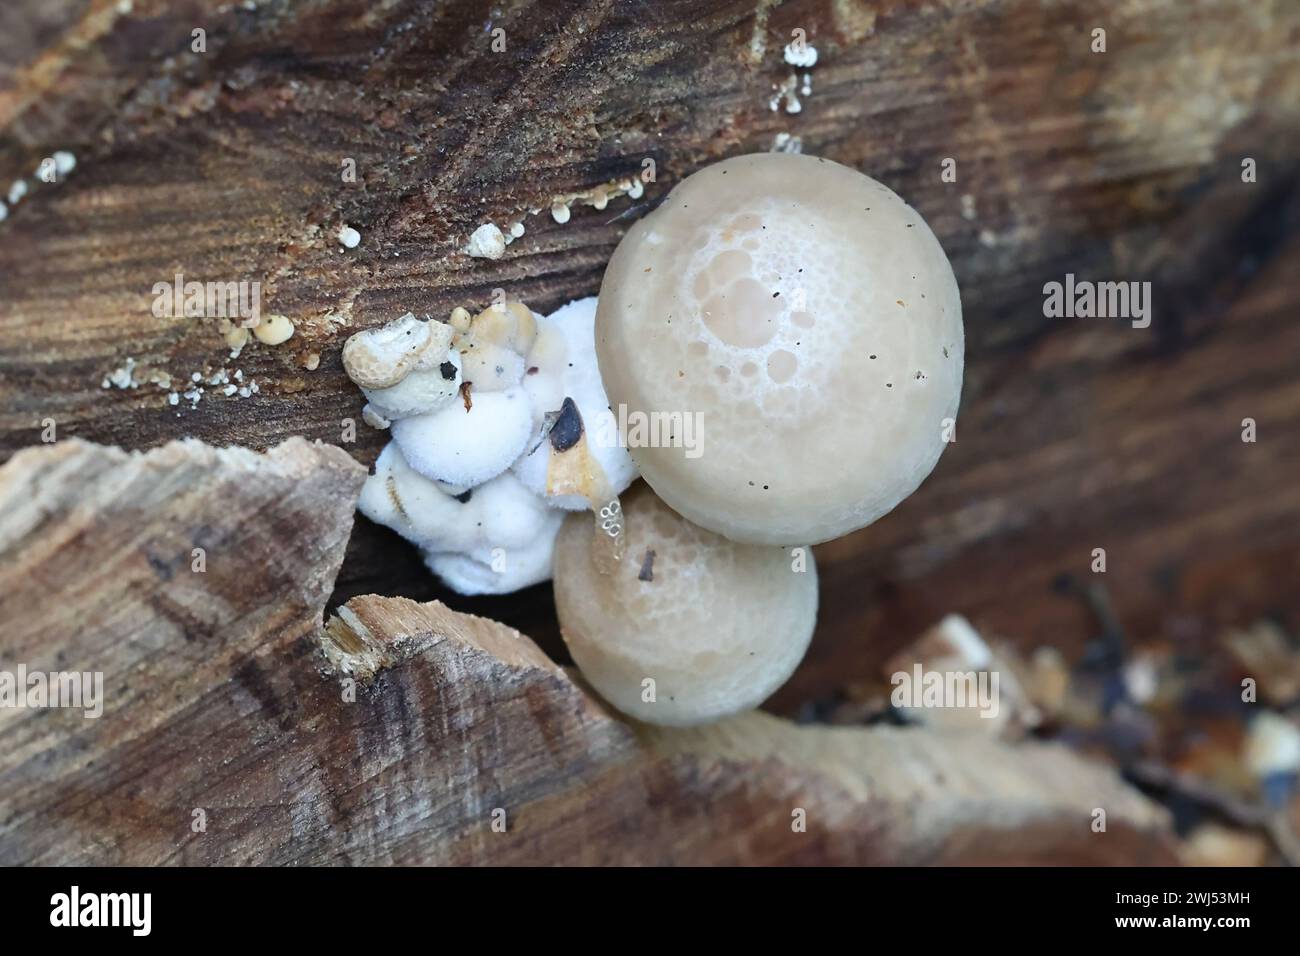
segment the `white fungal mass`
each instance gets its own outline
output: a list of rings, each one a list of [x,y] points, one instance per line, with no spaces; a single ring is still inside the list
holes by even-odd
[[[545,432],[570,398],[580,438],[609,409],[596,366],[594,346],[594,299],[568,304],[550,317],[536,317],[520,303],[502,303],[471,317],[461,312],[454,327],[406,315],[382,327],[353,335],[344,350],[344,367],[355,381],[367,384],[367,421],[392,429],[393,440],[382,452],[362,494],[358,509],[372,520],[388,526],[421,548],[428,567],[453,589],[466,594],[506,593],[549,579],[554,541],[565,509],[591,508],[589,498],[551,488],[562,452]],[[637,477],[635,467],[625,448],[583,442],[580,447],[591,456],[579,473],[600,470],[601,490],[617,496]]]

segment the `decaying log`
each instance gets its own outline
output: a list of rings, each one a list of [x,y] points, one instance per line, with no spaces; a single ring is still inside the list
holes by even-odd
[[[781,134],[885,181],[924,213],[952,258],[966,309],[968,371],[957,439],[921,492],[872,528],[821,550],[823,613],[811,657],[775,705],[784,712],[875,672],[900,643],[951,611],[1030,647],[1047,642],[1076,654],[1093,629],[1083,609],[1050,589],[1058,573],[1086,571],[1092,549],[1104,546],[1117,573],[1107,578],[1118,613],[1140,635],[1172,626],[1200,650],[1222,629],[1271,614],[1300,627],[1300,488],[1294,480],[1300,436],[1296,258],[1300,253],[1300,63],[1293,53],[1300,6],[1286,0],[1114,0],[922,2],[871,0],[496,3],[346,0],[245,5],[214,0],[134,0],[133,4],[6,0],[0,12],[0,185],[25,176],[33,188],[0,225],[0,458],[39,441],[48,419],[66,434],[138,449],[184,436],[263,449],[293,434],[339,444],[343,419],[360,420],[361,397],[342,375],[338,353],[345,335],[411,310],[440,316],[502,288],[543,310],[597,290],[604,264],[625,227],[692,170],[721,156],[772,148]],[[298,324],[290,342],[228,359],[213,320],[155,318],[152,287],[180,272],[192,280],[261,281],[265,308]],[[1153,282],[1153,326],[1044,317],[1041,287],[1069,271],[1090,279]],[[449,599],[393,535],[362,522],[350,542],[338,598],[374,591]],[[210,387],[198,407],[168,405],[168,389],[100,387],[128,358],[184,388],[192,374],[239,368],[262,390],[247,399]],[[652,158],[658,175],[636,206],[620,198],[601,211],[580,207],[563,226],[548,216],[549,200],[638,172]],[[774,89],[792,74],[781,50],[799,27],[820,54],[798,114],[769,108]],[[456,601],[554,642],[553,611],[544,588],[506,601]],[[499,262],[465,257],[463,243],[483,221],[528,228]],[[59,184],[36,184],[33,170],[56,148],[75,152],[78,166]],[[385,437],[361,426],[353,454],[369,464]],[[361,231],[361,245],[345,252],[334,238],[344,223]],[[1259,443],[1240,443],[1241,420],[1258,421]],[[1106,53],[1093,52],[1093,29],[1107,30]],[[206,53],[192,51],[194,29],[206,30]],[[944,158],[956,160],[956,182],[941,179]],[[1257,163],[1256,182],[1241,181],[1245,158]],[[343,179],[343,160],[356,160],[356,182]]]
[[[757,712],[691,732],[635,726],[614,715],[524,635],[499,623],[402,598],[356,597],[320,626],[332,578],[338,569],[363,471],[340,450],[294,438],[263,455],[185,442],[134,455],[73,440],[22,452],[0,470],[0,670],[103,672],[103,715],[92,718],[75,709],[0,709],[0,863],[633,863],[1172,862],[1168,815],[1103,768],[1058,747],[894,727],[803,727]],[[1106,811],[1106,832],[1093,832],[1097,808]],[[203,548],[204,569],[195,571],[194,548]]]

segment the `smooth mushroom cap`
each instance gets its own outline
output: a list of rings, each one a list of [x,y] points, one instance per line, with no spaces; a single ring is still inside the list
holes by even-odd
[[[693,525],[671,510],[642,484],[623,497],[625,555],[606,575],[594,551],[595,533],[592,515],[569,515],[561,529],[555,547],[554,590],[562,635],[583,675],[602,696],[621,711],[646,722],[670,725],[699,724],[758,705],[786,680],[803,657],[813,632],[818,601],[816,573],[810,550],[796,556],[791,548],[738,544]],[[653,702],[649,697],[647,680],[653,680]]]
[[[692,521],[740,542],[806,544],[829,540],[871,523],[912,493],[935,466],[957,413],[962,377],[964,340],[958,289],[945,253],[920,215],[882,184],[849,168],[807,155],[763,154],[738,157],[709,166],[680,183],[657,210],[631,228],[612,256],[600,291],[596,344],[602,378],[611,402],[647,414],[697,414],[701,441],[694,456],[682,444],[630,449],[644,478],[669,505]]]

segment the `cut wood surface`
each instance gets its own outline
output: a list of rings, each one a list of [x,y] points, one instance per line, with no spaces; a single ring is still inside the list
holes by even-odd
[[[1164,635],[1195,655],[1224,628],[1268,615],[1300,627],[1300,330],[1295,321],[1300,193],[1300,6],[1287,0],[836,2],[496,3],[327,0],[309,4],[10,0],[0,10],[0,184],[25,176],[32,189],[0,225],[0,456],[40,442],[42,427],[135,450],[191,434],[215,444],[266,448],[293,434],[339,444],[345,418],[359,422],[351,454],[368,465],[386,437],[360,425],[361,396],[343,377],[338,353],[346,335],[411,310],[442,317],[456,304],[483,306],[498,287],[544,311],[594,291],[619,235],[688,173],[720,157],[772,148],[780,134],[881,179],[923,212],[950,255],[963,292],[968,372],[956,439],[923,489],[875,526],[818,550],[823,608],[809,659],[771,705],[788,714],[877,669],[902,643],[950,611],[1027,647],[1051,643],[1075,655],[1096,627],[1082,607],[1050,587],[1060,573],[1087,574],[1095,548],[1105,548],[1115,611],[1135,636]],[[437,597],[520,627],[560,654],[548,587],[492,602],[447,597],[392,533],[359,522],[331,603],[369,592]],[[232,363],[211,320],[155,318],[152,287],[180,273],[189,279],[262,282],[263,312],[289,315],[297,333],[280,347],[250,346]],[[1069,273],[1095,280],[1152,282],[1153,324],[1044,317],[1042,286]],[[238,367],[261,391],[246,400],[211,387],[195,408],[168,405],[166,389],[100,387],[129,360],[176,381]],[[545,214],[552,199],[637,173],[650,158],[658,176],[637,204],[617,198],[602,212],[578,205],[564,226]],[[780,51],[799,27],[820,54],[798,114],[769,108],[775,88],[792,74]],[[483,221],[528,229],[496,263],[462,254],[468,235]],[[78,166],[60,184],[37,183],[32,172],[56,148],[75,152]],[[345,223],[362,233],[358,248],[344,252],[334,237]],[[1256,420],[1258,442],[1240,441],[1243,418]],[[196,28],[206,30],[206,53],[190,51]],[[1095,28],[1106,29],[1106,53],[1092,52]],[[943,159],[956,160],[956,182],[941,179]],[[342,178],[344,159],[356,160],[356,183]],[[1257,181],[1242,182],[1242,161],[1250,158]]]
[[[757,711],[697,730],[651,729],[624,722],[522,634],[497,622],[402,598],[356,597],[320,627],[331,576],[338,568],[362,471],[337,449],[293,439],[263,455],[187,442],[135,456],[73,440],[17,454],[0,475],[0,667],[103,673],[102,711],[0,708],[0,864],[321,863],[1168,863],[1174,860],[1169,815],[1103,767],[1052,744],[1006,745],[984,736],[892,727],[803,727]],[[1093,831],[1098,808],[1106,813],[1106,832]],[[204,548],[205,567],[195,570],[193,547]]]

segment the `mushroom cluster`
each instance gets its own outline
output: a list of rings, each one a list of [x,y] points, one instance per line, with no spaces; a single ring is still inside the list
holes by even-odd
[[[392,438],[363,489],[358,508],[371,519],[391,528],[420,547],[429,568],[453,589],[463,594],[501,594],[549,579],[554,542],[565,510],[605,507],[636,478],[635,466],[625,448],[587,438],[592,426],[610,413],[597,371],[594,349],[595,300],[571,303],[550,316],[538,317],[520,302],[499,302],[474,315],[459,307],[445,323],[407,314],[385,326],[352,335],[343,348],[343,368],[368,399],[362,415],[373,427],[390,429]]]
[[[811,640],[817,612],[817,576],[809,546],[866,527],[917,489],[953,437],[963,371],[964,340],[958,287],[943,249],[920,215],[882,184],[849,168],[811,156],[763,153],[719,162],[687,178],[619,243],[597,298],[577,301],[542,319],[515,302],[473,316],[459,309],[447,325],[404,318],[349,340],[344,363],[369,400],[366,419],[394,434],[362,496],[361,510],[421,545],[433,571],[462,593],[501,593],[553,576],[561,632],[586,680],[617,709],[646,722],[677,725],[706,722],[759,704],[793,672]],[[640,471],[647,484],[619,499]],[[667,426],[628,430],[631,420]]]

